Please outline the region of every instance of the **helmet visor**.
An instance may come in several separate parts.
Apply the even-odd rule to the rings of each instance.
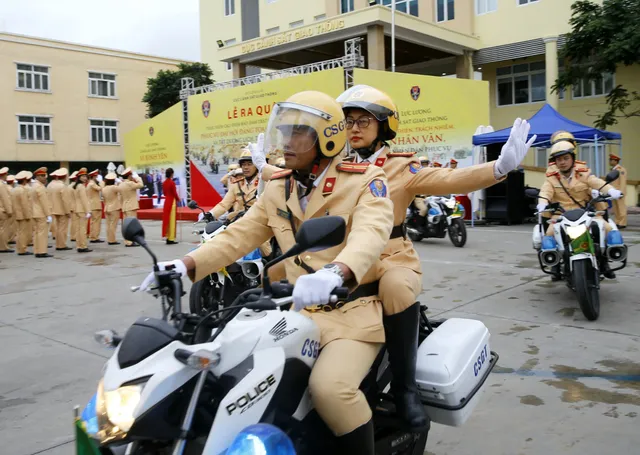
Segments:
[[[322,132],[331,116],[319,110],[293,103],[277,103],[271,113],[265,136],[265,153],[286,154],[299,154],[308,152],[314,148],[318,141],[318,131]]]

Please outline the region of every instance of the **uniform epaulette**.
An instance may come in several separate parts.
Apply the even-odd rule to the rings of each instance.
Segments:
[[[390,152],[385,155],[390,158],[395,157],[411,157],[415,156],[417,152],[398,152],[394,153]]]
[[[546,171],[546,177],[549,177],[560,174],[558,173],[560,172],[556,170]]]
[[[575,170],[575,172],[580,173],[589,173],[590,171],[591,170],[587,167],[576,167]]]
[[[240,182],[245,178],[242,176],[238,177],[234,177],[230,179],[230,183],[236,183]]]
[[[274,173],[271,177],[271,180],[276,179],[282,178],[288,176],[292,174],[292,170],[290,169],[285,169]]]
[[[348,162],[341,162],[336,166],[336,170],[344,172],[364,174],[370,164],[369,162],[356,163]]]
[[[577,165],[585,165],[587,164],[586,161],[583,161],[575,160],[574,164],[575,163]]]

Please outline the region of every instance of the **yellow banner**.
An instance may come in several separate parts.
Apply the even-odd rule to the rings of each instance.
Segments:
[[[241,148],[249,142],[255,142],[258,134],[265,131],[272,106],[276,102],[283,101],[293,94],[307,90],[319,90],[336,98],[344,89],[344,73],[342,68],[335,69],[237,87],[189,97],[188,105],[190,153],[194,159],[199,159],[206,163],[214,157],[238,158]]]
[[[127,166],[142,173],[147,169],[173,167],[176,172],[180,169],[184,170],[184,141],[181,103],[178,103],[155,117],[146,121],[124,135],[125,161]]]
[[[354,73],[355,84],[366,84],[383,90],[394,100],[398,108],[400,117],[400,128],[397,136],[390,145],[395,152],[417,152],[419,156],[426,155],[432,161],[444,165],[454,158],[463,166],[472,164],[472,137],[479,125],[489,125],[489,82],[460,79],[356,69]]]

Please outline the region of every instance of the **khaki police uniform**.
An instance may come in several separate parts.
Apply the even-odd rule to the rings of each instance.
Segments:
[[[9,244],[16,243],[17,226],[17,222],[15,218],[15,210],[13,210],[8,222],[8,233],[7,238]],[[15,175],[7,175],[7,185],[10,197],[11,190],[14,188],[15,179]]]
[[[101,192],[104,185],[98,182],[94,179],[90,179],[87,185],[87,194],[91,211],[90,230],[89,240],[94,242],[99,240],[101,230],[102,214]]]
[[[0,252],[13,252],[8,246],[8,242],[12,239],[8,236],[10,235],[13,212],[10,188],[4,180],[0,180]],[[8,168],[2,168],[0,171],[0,175],[4,175],[8,174]]]
[[[75,236],[76,240],[76,246],[77,250],[83,250],[88,248],[87,237],[87,216],[90,212],[90,207],[86,187],[84,184],[78,181],[75,188],[75,208],[76,228],[76,232]]]
[[[50,199],[52,204],[52,212],[55,222],[56,229],[55,233],[56,247],[57,250],[63,250],[68,249],[67,244],[67,239],[69,228],[69,219],[71,215],[73,201],[69,192],[69,188],[63,181],[67,174],[67,170],[63,168],[56,171],[55,175],[56,179],[51,181],[48,186]]]
[[[37,255],[47,254],[48,240],[48,230],[47,217],[52,216],[51,206],[51,202],[49,198],[49,193],[44,184],[36,180],[32,187],[33,203],[33,218],[35,232],[34,241],[34,253]]]
[[[107,242],[110,244],[116,244],[116,233],[118,221],[120,218],[122,208],[122,204],[120,194],[120,185],[105,185],[102,190],[102,194],[104,199],[107,228]]]
[[[29,179],[20,181],[23,182],[11,190],[12,205],[15,215],[17,223],[16,253],[23,254],[27,253],[27,247],[32,237],[31,220],[33,216],[33,209],[32,192],[27,183]],[[18,180],[24,176],[23,171],[16,176]]]
[[[604,181],[592,174],[585,162],[576,160],[571,175],[567,178],[560,172],[554,163],[547,168],[546,179],[541,188],[538,203],[543,204],[548,204],[548,201],[559,203],[566,211],[584,207],[592,199],[591,192],[592,189],[600,190],[604,195],[611,189],[611,185],[606,185]],[[550,224],[546,231],[546,235],[553,236],[553,224]],[[606,203],[598,203],[596,208],[599,210],[606,210]],[[604,223],[606,233],[611,230],[609,223]],[[551,218],[557,219],[560,215],[555,215]]]
[[[382,170],[373,166],[344,163],[335,157],[308,197],[308,203],[304,212],[299,200],[298,187],[289,170],[284,170],[271,176],[272,180],[262,195],[244,217],[231,225],[226,231],[189,254],[195,262],[195,282],[248,253],[274,235],[284,252],[295,244],[294,231],[306,220],[331,215],[342,216],[347,223],[347,234],[343,243],[339,246],[316,252],[306,252],[284,261],[287,279],[294,284],[298,277],[332,262],[344,263],[353,272],[354,280],[346,283],[355,295],[363,294],[342,307],[326,312],[314,306],[300,312],[317,323],[321,331],[321,352],[311,374],[309,387],[316,410],[336,435],[340,436],[351,432],[371,419],[371,410],[359,386],[374,361],[384,339],[381,301],[374,291],[377,269],[376,264],[391,232],[394,206],[388,196],[387,180]],[[291,189],[289,198],[285,198],[286,184]]]
[[[618,164],[612,168],[619,171],[619,178],[612,182],[611,185],[615,188],[621,191],[623,195],[620,199],[612,201],[615,218],[615,223],[619,226],[627,227],[627,206],[625,200],[626,196],[627,178],[627,172],[625,168],[619,164]]]
[[[139,203],[137,194],[137,190],[142,189],[144,186],[142,179],[138,178],[134,181],[126,180],[119,184],[119,189],[122,202],[122,211],[125,218],[132,217],[137,218],[137,211],[139,208]],[[125,245],[131,245],[134,243],[125,240]]]
[[[67,197],[71,203],[71,210],[69,219],[70,223],[70,240],[76,242],[77,220],[75,215],[76,207],[76,194],[74,188],[75,181],[70,176],[70,182],[67,186]],[[75,178],[77,178],[77,171],[71,174]]]

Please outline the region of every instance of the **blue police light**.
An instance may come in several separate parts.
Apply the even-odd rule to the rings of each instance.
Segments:
[[[224,455],[295,455],[296,453],[292,441],[283,431],[272,425],[262,423],[249,426],[242,430],[236,437]]]

